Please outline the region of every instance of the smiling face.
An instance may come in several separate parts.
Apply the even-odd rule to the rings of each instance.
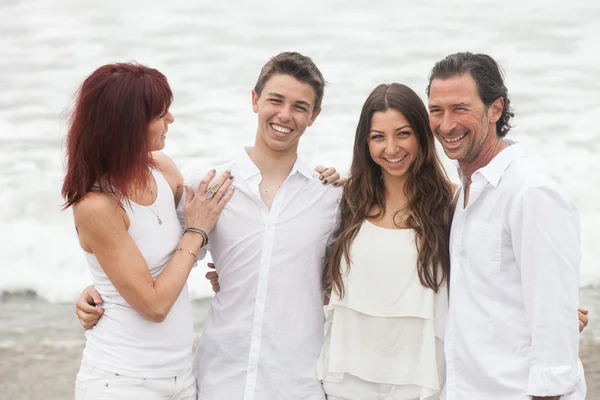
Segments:
[[[479,95],[476,83],[469,73],[444,79],[433,79],[430,86],[429,101],[430,127],[449,158],[468,163],[473,162],[483,150],[497,142],[495,130],[495,123],[498,119],[502,110],[502,99],[498,99],[488,107],[485,106]]]
[[[282,74],[275,74],[267,81],[260,94],[253,90],[252,95],[252,103],[254,112],[258,114],[258,124],[256,141],[257,145],[265,145],[268,149],[278,152],[296,152],[299,140],[308,126],[312,125],[321,109],[314,110],[315,100],[315,92],[310,84],[299,81],[290,75]]]
[[[405,180],[409,169],[416,159],[419,149],[418,141],[414,131],[404,115],[395,109],[389,108],[385,111],[380,111],[373,113],[371,120],[371,124],[368,136],[368,144],[370,156],[375,163],[381,167],[381,172],[385,180],[390,179],[398,179]]]
[[[174,122],[174,118],[168,109],[163,114],[151,121],[148,127],[148,132],[150,143],[150,150],[153,151],[162,150],[165,146],[166,134],[168,130],[168,125]]]

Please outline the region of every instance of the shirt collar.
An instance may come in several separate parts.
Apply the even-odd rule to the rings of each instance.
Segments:
[[[237,159],[237,165],[239,170],[240,176],[244,181],[256,175],[260,174],[260,170],[253,162],[247,152],[253,147],[247,145],[239,155]],[[298,157],[291,170],[289,176],[293,175],[297,172],[309,179],[311,179],[313,175],[312,169],[302,160]]]
[[[501,177],[511,163],[516,159],[524,157],[527,152],[527,147],[523,144],[508,140],[504,140],[507,146],[499,153],[485,166],[474,172],[474,175],[480,173],[489,183],[496,187]],[[457,162],[454,163],[457,167],[459,176],[461,180],[464,184],[464,178]]]

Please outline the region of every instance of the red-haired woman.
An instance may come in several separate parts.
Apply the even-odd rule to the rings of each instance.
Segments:
[[[76,384],[76,399],[196,399],[196,386],[191,367],[193,332],[191,305],[187,294],[186,280],[201,248],[208,240],[207,234],[213,227],[222,209],[233,194],[232,177],[226,171],[208,188],[215,173],[210,171],[200,183],[196,197],[190,189],[185,201],[185,229],[183,233],[176,212],[176,206],[183,194],[183,177],[169,157],[156,152],[164,147],[168,125],[174,121],[169,109],[172,99],[172,93],[165,76],[156,70],[138,64],[113,64],[100,67],[84,81],[79,91],[67,138],[67,170],[62,190],[66,207],[72,206],[80,244],[83,249],[95,286],[103,299],[104,316],[95,327],[86,333],[87,340]]]

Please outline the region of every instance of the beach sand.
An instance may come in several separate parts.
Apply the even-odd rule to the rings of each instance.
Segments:
[[[85,338],[83,331],[76,318],[73,304],[53,304],[28,296],[5,296],[0,301],[0,400],[9,399],[27,400],[31,399],[60,400],[73,398],[74,379],[78,369]],[[587,400],[600,400],[600,321],[596,321],[592,312],[592,321],[582,336],[580,354],[585,369],[588,388]],[[194,301],[194,313],[196,342],[203,328],[203,322],[209,300]],[[594,295],[586,299],[589,305],[591,300],[597,301],[600,296]],[[594,308],[600,310],[600,301]]]

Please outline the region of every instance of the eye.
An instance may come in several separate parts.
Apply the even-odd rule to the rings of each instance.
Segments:
[[[279,99],[276,99],[272,98],[274,99],[269,99],[269,101],[275,104],[280,104],[283,102]]]
[[[298,105],[297,105],[294,107],[298,110],[302,112],[306,112],[306,110],[307,112],[306,107]]]
[[[435,114],[440,112],[441,110],[438,108],[433,108],[429,110],[430,114]]]
[[[383,138],[383,135],[381,134],[372,134],[370,137],[371,140],[378,140]]]
[[[409,131],[400,131],[399,133],[398,131],[398,136],[407,136],[411,135],[411,132]]]

